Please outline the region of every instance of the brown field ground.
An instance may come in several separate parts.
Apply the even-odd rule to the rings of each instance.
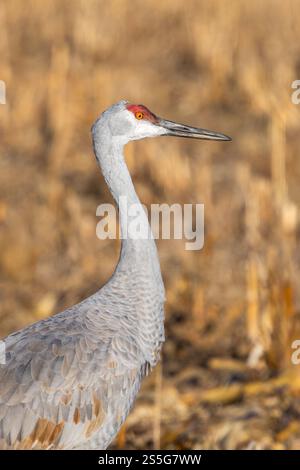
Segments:
[[[292,81],[300,78],[300,1],[177,0],[151,1],[123,0],[23,1],[7,0],[0,3],[0,79],[7,83],[7,104],[0,107],[0,336],[64,309],[94,292],[110,276],[118,259],[119,243],[112,240],[100,241],[95,236],[97,204],[113,201],[96,166],[91,146],[90,125],[101,111],[121,98],[144,104],[163,117],[221,131],[234,137],[232,143],[210,143],[172,139],[156,139],[130,144],[126,149],[127,161],[140,198],[145,204],[201,202],[205,204],[205,245],[201,251],[185,251],[183,241],[159,241],[158,246],[167,293],[166,314],[166,340],[161,364],[144,383],[135,406],[113,448],[214,449],[300,449],[300,367],[291,363],[292,341],[300,337],[300,223],[299,106],[291,103]]]

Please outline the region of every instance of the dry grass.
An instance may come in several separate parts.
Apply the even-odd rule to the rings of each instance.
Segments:
[[[116,242],[96,240],[96,205],[111,198],[98,172],[91,150],[90,125],[103,109],[122,98],[146,104],[160,115],[228,133],[235,139],[232,144],[202,143],[165,139],[136,143],[127,147],[127,160],[141,199],[147,204],[154,202],[204,202],[206,210],[206,237],[202,252],[186,252],[181,241],[159,241],[160,258],[167,290],[166,336],[162,367],[146,381],[135,407],[119,440],[119,445],[128,448],[259,448],[292,449],[300,447],[299,367],[290,365],[291,341],[300,337],[299,279],[300,275],[299,243],[300,169],[298,150],[299,108],[291,103],[291,84],[300,74],[300,32],[297,20],[300,1],[197,1],[167,0],[163,2],[113,0],[27,1],[8,0],[0,3],[0,29],[1,79],[7,83],[7,106],[0,106],[0,244],[1,336],[60,310],[94,292],[110,275],[119,256]]]

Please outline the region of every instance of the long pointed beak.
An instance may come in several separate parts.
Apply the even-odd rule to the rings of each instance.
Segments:
[[[208,140],[229,141],[233,140],[230,137],[224,134],[204,129],[181,124],[159,118],[157,125],[163,128],[167,131],[164,135],[181,137],[188,138],[203,139]]]

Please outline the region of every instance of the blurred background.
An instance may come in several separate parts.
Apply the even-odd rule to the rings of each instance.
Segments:
[[[167,294],[166,313],[166,338],[161,365],[145,381],[135,406],[113,448],[142,449],[295,449],[300,448],[300,366],[291,364],[292,342],[300,338],[299,253],[300,225],[299,107],[291,102],[292,82],[300,77],[300,56],[299,1],[179,0],[151,1],[123,0],[23,1],[7,0],[0,3],[0,79],[6,81],[7,104],[0,107],[0,337],[64,309],[96,291],[110,276],[118,259],[119,242],[111,240],[101,241],[96,238],[96,207],[102,202],[113,202],[95,162],[91,145],[90,126],[106,107],[121,99],[144,104],[162,117],[223,132],[234,137],[231,144],[168,139],[142,141],[126,146],[126,157],[138,193],[143,203],[205,203],[205,245],[201,251],[185,251],[184,241],[160,240],[158,246]]]

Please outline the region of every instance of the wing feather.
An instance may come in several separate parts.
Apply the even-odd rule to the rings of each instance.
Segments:
[[[100,429],[105,420],[109,407],[115,398],[112,389],[114,382],[121,384],[120,393],[130,385],[127,375],[136,376],[139,364],[143,362],[136,348],[132,344],[131,338],[114,330],[108,320],[104,316],[102,326],[98,316],[97,323],[90,308],[82,304],[9,336],[5,339],[7,363],[0,366],[0,448],[31,449],[70,448],[88,440]]]

